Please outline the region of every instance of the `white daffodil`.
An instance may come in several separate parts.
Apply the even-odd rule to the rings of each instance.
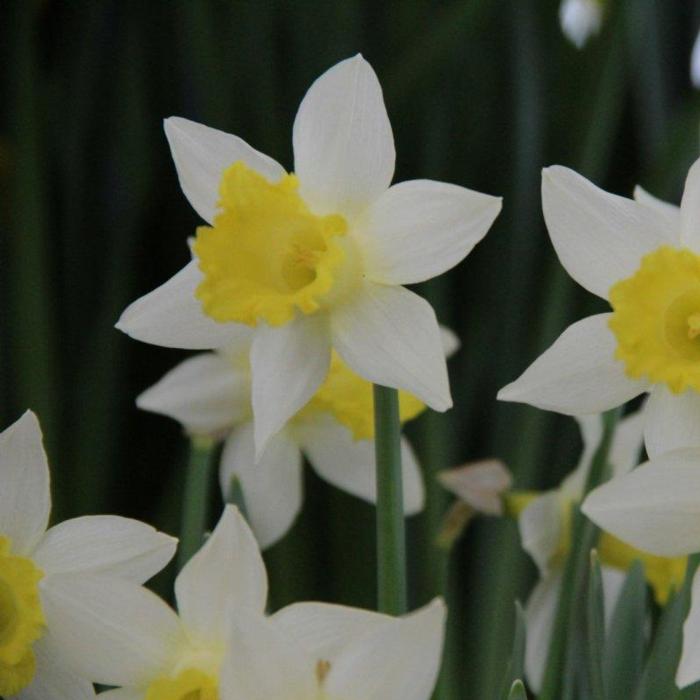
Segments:
[[[181,422],[189,434],[225,438],[220,470],[220,481],[224,499],[228,498],[234,476],[240,482],[252,527],[261,546],[268,547],[284,535],[291,526],[302,504],[302,453],[321,477],[337,487],[371,503],[376,502],[374,442],[374,414],[371,384],[357,375],[333,352],[329,374],[309,402],[270,440],[259,458],[255,458],[250,387],[249,353],[253,330],[248,328],[238,336],[236,343],[216,352],[204,353],[186,360],[137,398],[139,408],[167,415]],[[402,462],[404,478],[404,505],[406,514],[414,514],[422,509],[424,497],[422,477],[413,450],[406,439],[402,438]],[[399,395],[400,417],[402,422],[417,416],[425,407],[420,400],[402,391]],[[458,341],[452,332],[442,328],[444,351],[448,356],[458,348]]]
[[[565,35],[578,49],[582,49],[590,37],[599,34],[602,24],[604,9],[602,0],[562,0],[559,10],[559,19],[562,30]]]
[[[700,240],[700,160],[689,170],[680,209],[656,199],[637,187],[634,201],[605,192],[574,172],[558,165],[544,170],[542,189],[544,217],[557,254],[569,274],[589,291],[609,301],[614,311],[589,317],[571,325],[516,381],[499,391],[499,399],[529,403],[540,408],[573,415],[597,413],[615,407],[646,391],[651,394],[645,408],[644,442],[651,458],[672,449],[700,445]]]
[[[192,349],[216,349],[228,345],[241,331],[241,324],[254,328],[250,357],[256,452],[260,455],[268,439],[311,399],[328,374],[333,349],[357,375],[369,381],[407,391],[440,412],[452,406],[438,323],[430,304],[403,286],[433,278],[459,263],[484,236],[500,210],[501,199],[447,184],[423,179],[391,185],[395,159],[393,137],[379,82],[370,65],[359,55],[334,66],[313,83],[300,105],[293,129],[294,175],[237,137],[181,118],[166,119],[165,128],[183,191],[208,226],[200,227],[192,244],[193,260],[168,282],[128,307],[116,326],[136,339],[160,345]]]
[[[33,413],[28,412],[0,435],[0,697],[24,700],[81,700],[94,697],[91,674],[77,676],[65,653],[74,642],[82,620],[75,620],[62,599],[64,590],[68,600],[85,590],[84,608],[80,614],[89,617],[99,614],[89,596],[116,581],[129,581],[131,585],[144,582],[166,565],[174,553],[177,541],[140,522],[113,516],[87,516],[66,521],[47,530],[51,502],[49,472],[38,421]]]
[[[73,616],[84,621],[78,640],[70,645],[74,665],[89,670],[102,683],[118,687],[103,694],[104,700],[226,700],[232,698],[273,700],[277,697],[305,700],[329,697],[318,694],[315,684],[343,691],[351,673],[359,670],[367,674],[364,700],[375,698],[427,698],[434,682],[440,656],[445,607],[439,602],[412,616],[401,619],[340,606],[310,603],[293,605],[266,619],[267,576],[258,546],[249,527],[236,508],[228,505],[211,537],[179,574],[175,587],[179,615],[147,589],[121,582],[111,585],[90,603],[99,607],[99,615],[85,616],[76,608]],[[295,695],[301,678],[313,684],[314,693]],[[337,700],[352,700],[356,695],[342,694]],[[310,665],[296,668],[297,658]],[[411,683],[417,689],[401,695]],[[81,606],[81,598],[72,597],[75,606]],[[366,655],[366,667],[359,662]]]
[[[700,447],[672,451],[651,460],[628,474],[606,483],[591,492],[583,504],[583,511],[591,520],[631,545],[664,557],[678,557],[700,552]],[[679,686],[684,687],[700,679],[700,570],[693,579],[691,609],[684,627],[683,652],[676,679]]]
[[[570,547],[572,505],[581,500],[592,458],[602,437],[602,424],[599,416],[588,416],[578,419],[584,446],[578,467],[563,480],[558,488],[538,495],[530,493],[515,494],[506,498],[511,501],[510,508],[519,518],[519,528],[523,548],[529,553],[539,569],[540,579],[530,594],[525,610],[527,626],[526,671],[529,684],[536,692],[540,688],[545,668],[554,619],[561,588],[563,566]],[[652,555],[629,546],[607,532],[602,532],[597,547],[602,569],[606,619],[611,615],[627,570],[634,560],[643,562],[646,577],[653,588],[657,601],[664,604],[671,589],[682,584],[686,563],[686,559],[671,559]],[[642,446],[643,414],[637,411],[621,421],[611,444],[609,459],[615,476],[629,472],[638,462]]]

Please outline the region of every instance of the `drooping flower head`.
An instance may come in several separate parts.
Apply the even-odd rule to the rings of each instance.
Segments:
[[[66,521],[47,530],[50,508],[49,471],[38,422],[34,414],[28,412],[0,435],[0,695],[6,699],[34,700],[57,697],[83,700],[94,697],[91,672],[81,677],[67,661],[75,647],[78,630],[86,617],[99,615],[99,597],[104,589],[115,581],[142,583],[166,565],[175,551],[175,540],[140,522],[113,516],[89,516]],[[81,597],[81,609],[76,611],[73,604]]]
[[[215,349],[227,345],[243,325],[254,329],[250,355],[256,452],[259,457],[267,442],[316,392],[332,368],[332,349],[354,373],[369,381],[404,390],[440,412],[452,406],[437,321],[429,304],[403,286],[432,278],[459,263],[487,231],[500,209],[500,199],[431,180],[414,180],[391,186],[395,160],[393,137],[379,82],[369,64],[359,55],[335,65],[313,84],[300,105],[293,129],[294,174],[236,137],[178,117],[166,120],[165,127],[182,188],[195,209],[209,225],[200,227],[191,248],[195,259],[166,284],[127,308],[117,326],[135,338],[156,344],[194,349]]]

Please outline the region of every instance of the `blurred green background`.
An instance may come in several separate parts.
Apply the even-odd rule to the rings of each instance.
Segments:
[[[0,416],[3,428],[30,406],[40,415],[53,468],[55,518],[106,511],[139,517],[177,533],[187,442],[173,421],[135,411],[134,397],[185,356],[180,352],[141,345],[112,328],[126,304],[167,279],[188,260],[186,240],[198,222],[179,188],[162,129],[162,118],[178,114],[237,134],[291,168],[291,126],[299,102],[312,80],[337,61],[361,50],[382,81],[397,146],[397,180],[429,176],[505,197],[503,212],[485,240],[462,265],[421,290],[434,302],[440,319],[458,331],[464,346],[450,365],[455,407],[449,414],[423,416],[408,429],[424,459],[429,487],[428,509],[409,526],[412,605],[422,604],[442,587],[444,562],[432,543],[448,499],[435,485],[430,472],[473,459],[498,456],[512,467],[519,487],[552,486],[573,464],[580,446],[573,421],[494,400],[497,389],[520,373],[571,321],[598,309],[599,302],[575,287],[557,263],[540,215],[540,168],[553,162],[570,165],[614,193],[630,194],[636,181],[658,195],[677,201],[687,167],[697,157],[700,99],[688,82],[689,55],[700,19],[699,3],[682,0],[610,0],[603,32],[579,52],[560,35],[557,0],[272,2],[95,0],[76,2],[1,0],[0,5],[0,71],[2,82],[0,137]],[[486,698],[499,686],[510,646],[514,597],[525,598],[535,570],[520,552],[514,524],[486,519],[475,524],[454,550],[450,575],[450,678],[443,697]],[[305,511],[291,534],[269,553],[273,608],[296,599],[313,598],[372,607],[374,600],[373,510],[308,475]]]

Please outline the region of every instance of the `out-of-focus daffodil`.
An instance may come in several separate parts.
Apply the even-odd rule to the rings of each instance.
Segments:
[[[234,477],[240,483],[251,524],[262,547],[270,546],[287,532],[300,508],[302,501],[302,453],[320,476],[339,488],[370,502],[376,502],[372,385],[357,375],[334,353],[328,375],[309,402],[271,439],[260,457],[256,460],[253,437],[249,356],[252,328],[239,333],[236,343],[216,352],[202,354],[186,360],[138,397],[137,404],[140,408],[169,416],[181,422],[189,434],[225,438],[220,471],[220,481],[224,498],[228,497]],[[424,495],[421,474],[414,454],[408,442],[402,439],[405,514],[413,514],[422,509]],[[422,402],[405,392],[399,392],[400,420],[410,420],[426,408]],[[451,332],[442,328],[444,352],[449,355],[458,347],[458,341]]]
[[[644,442],[651,458],[670,450],[700,445],[700,160],[689,171],[680,208],[660,201],[637,187],[634,201],[605,192],[574,172],[558,165],[544,170],[542,192],[545,220],[559,259],[572,277],[591,292],[609,301],[614,311],[585,318],[569,327],[517,380],[499,391],[499,399],[529,403],[543,409],[574,415],[597,413],[622,404],[643,392],[651,392],[645,408]]]
[[[560,24],[564,34],[578,49],[582,49],[590,38],[598,34],[602,25],[604,10],[604,0],[562,0],[559,11]]]
[[[379,82],[370,65],[359,55],[335,65],[313,84],[300,105],[293,131],[295,174],[289,174],[277,163],[236,137],[181,118],[166,119],[165,128],[183,191],[208,225],[200,227],[192,244],[193,261],[162,286],[134,303],[124,313],[116,326],[133,337],[159,345],[193,349],[215,349],[227,346],[245,326],[254,328],[250,357],[256,453],[260,456],[267,442],[316,392],[328,375],[334,350],[355,373],[369,381],[407,391],[440,412],[452,406],[438,323],[430,304],[403,286],[433,278],[460,262],[486,233],[501,208],[500,199],[453,185],[427,180],[408,181],[391,186],[395,157],[393,137]]]
[[[113,516],[89,516],[66,521],[47,530],[51,504],[48,467],[39,424],[33,413],[28,412],[0,435],[0,695],[6,699],[43,700],[50,698],[82,700],[94,697],[91,672],[82,677],[69,662],[81,627],[87,618],[99,618],[100,610],[95,598],[105,588],[116,582],[142,583],[166,565],[175,551],[176,541],[140,522]],[[76,599],[81,599],[81,611],[73,609]]]

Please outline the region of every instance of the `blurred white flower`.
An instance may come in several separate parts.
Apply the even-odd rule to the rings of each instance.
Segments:
[[[310,603],[295,604],[266,618],[267,574],[254,536],[237,509],[228,505],[210,538],[178,575],[175,586],[178,613],[145,588],[124,582],[113,582],[91,603],[99,605],[99,615],[85,616],[77,638],[70,646],[73,664],[92,673],[100,683],[117,687],[100,695],[106,700],[170,700],[177,698],[263,700],[317,698],[319,687],[344,700],[403,698],[427,699],[433,687],[440,661],[445,611],[440,600],[405,619],[334,605]],[[308,695],[296,693],[309,688]]]
[[[614,312],[595,315],[573,324],[515,381],[499,391],[500,400],[517,401],[571,415],[592,414],[613,408],[644,392],[651,392],[645,407],[644,443],[651,458],[675,448],[700,445],[700,242],[700,160],[689,169],[680,209],[657,199],[637,187],[634,200],[606,193],[573,171],[557,165],[543,170],[542,192],[544,214],[551,240],[564,267],[579,284],[611,303]]]
[[[691,55],[690,66],[690,73],[691,81],[694,87],[700,89],[700,33],[699,31],[694,43]]]
[[[267,442],[314,394],[328,374],[332,348],[357,375],[375,383],[406,390],[440,412],[452,405],[437,321],[430,304],[403,286],[433,278],[458,264],[485,234],[500,210],[502,200],[453,185],[427,180],[406,181],[390,187],[395,159],[393,137],[379,82],[370,65],[360,55],[337,64],[313,83],[300,105],[293,131],[295,174],[287,174],[282,166],[236,137],[181,118],[166,119],[165,128],[183,191],[202,218],[212,225],[200,227],[191,248],[195,259],[167,283],[129,306],[116,326],[136,339],[164,346],[213,350],[228,345],[243,323],[254,328],[251,355],[255,449],[260,456]]]
[[[374,443],[374,414],[371,384],[357,375],[334,352],[328,375],[309,402],[271,438],[259,459],[255,457],[250,390],[249,352],[253,331],[243,326],[234,343],[217,352],[201,354],[186,360],[138,397],[137,404],[140,408],[169,416],[181,422],[190,434],[225,438],[220,470],[220,481],[224,499],[228,498],[234,477],[240,483],[251,524],[262,547],[268,547],[282,537],[292,524],[302,504],[302,453],[321,477],[337,487],[371,503],[376,502],[376,485]],[[406,515],[422,510],[424,497],[423,483],[417,460],[407,440],[402,438],[402,463],[404,478],[404,504]],[[409,420],[424,410],[424,404],[404,391],[399,393],[401,422]],[[458,348],[455,335],[443,327],[442,336],[445,353],[449,355]]]
[[[512,486],[512,476],[503,463],[497,460],[483,460],[440,472],[437,476],[438,480],[444,487],[477,512],[489,515],[503,515],[502,495]]]
[[[140,584],[162,569],[174,554],[177,541],[140,522],[114,516],[87,516],[66,521],[47,530],[51,504],[49,471],[38,421],[33,413],[28,412],[0,435],[0,611],[0,696],[22,700],[45,700],[52,698],[82,700],[94,697],[91,669],[82,677],[68,661],[79,642],[79,630],[86,619],[100,617],[100,608],[93,597],[115,582],[131,581],[130,585]],[[81,600],[81,610],[74,609],[76,599]]]
[[[603,17],[603,0],[562,0],[559,10],[559,17],[562,30],[566,37],[579,49],[583,48],[589,38],[600,33]]]

